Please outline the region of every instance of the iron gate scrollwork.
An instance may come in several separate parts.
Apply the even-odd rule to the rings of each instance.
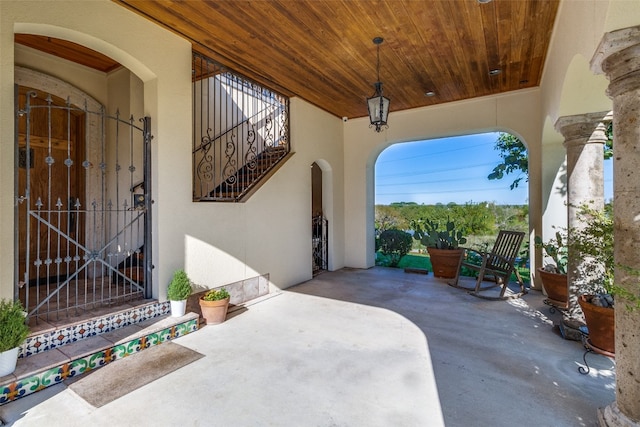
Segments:
[[[320,215],[312,218],[312,247],[313,269],[313,274],[317,274],[319,272],[328,270],[328,220],[324,217]]]
[[[16,94],[16,153],[20,153],[20,162],[16,162],[16,263],[17,281],[15,293],[27,308],[29,316],[37,320],[78,314],[85,310],[151,296],[151,258],[150,177],[151,121],[149,116],[136,121],[133,116],[121,119],[119,111],[112,117],[102,108],[98,111],[89,111],[86,104],[82,108],[44,92],[22,88]]]
[[[193,77],[192,87],[193,103],[193,201],[241,202],[290,152],[289,132],[289,99],[221,66],[210,59],[194,52],[192,65]]]

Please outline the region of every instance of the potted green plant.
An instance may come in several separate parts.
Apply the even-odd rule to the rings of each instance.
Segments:
[[[545,243],[540,236],[536,236],[534,240],[535,246],[543,249],[546,255],[553,260],[553,263],[547,263],[542,267],[537,269],[541,279],[543,286],[548,298],[545,302],[550,305],[562,309],[568,309],[568,289],[567,272],[568,252],[566,232],[556,231],[554,238]]]
[[[608,206],[603,210],[597,210],[581,205],[578,215],[585,226],[570,229],[571,237],[570,246],[573,252],[583,260],[578,269],[579,280],[577,282],[579,296],[578,302],[583,314],[587,326],[589,343],[599,351],[612,356],[615,352],[615,329],[614,300],[616,293],[623,290],[614,284],[614,237],[612,207]]]
[[[0,377],[11,374],[15,370],[20,346],[25,340],[29,333],[29,328],[26,322],[26,314],[20,301],[13,302],[8,300],[2,299],[0,302]]]
[[[460,264],[460,260],[465,250],[459,246],[467,242],[466,238],[461,230],[457,230],[455,223],[448,218],[443,228],[440,224],[434,221],[427,219],[414,220],[411,224],[414,231],[414,238],[427,248],[435,277],[446,278],[455,278]]]
[[[206,325],[213,325],[221,323],[225,321],[231,294],[224,288],[212,289],[208,291],[202,296],[200,297],[199,302],[201,308],[202,314],[206,321]]]
[[[190,280],[184,270],[180,269],[175,271],[167,290],[167,297],[170,301],[171,307],[171,317],[179,317],[184,316],[186,309],[186,301],[192,292],[192,288]]]

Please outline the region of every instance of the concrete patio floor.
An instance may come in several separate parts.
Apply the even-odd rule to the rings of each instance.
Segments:
[[[577,373],[584,353],[581,343],[563,340],[552,330],[552,323],[561,317],[558,313],[551,315],[540,292],[532,291],[521,299],[506,301],[490,301],[476,298],[431,276],[405,273],[401,270],[377,267],[367,270],[345,269],[324,274],[237,312],[221,325],[208,327],[172,341],[206,356],[100,408],[94,408],[64,385],[58,385],[0,407],[0,417],[7,425],[26,426],[367,426],[551,426],[597,426],[596,410],[616,400],[614,361],[596,354],[586,355],[591,369],[589,376]]]

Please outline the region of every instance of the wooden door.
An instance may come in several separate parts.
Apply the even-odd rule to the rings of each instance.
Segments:
[[[17,105],[19,111],[17,128],[18,136],[18,196],[22,201],[18,207],[18,230],[19,282],[33,281],[39,278],[64,278],[73,272],[84,255],[78,246],[78,242],[82,242],[85,233],[83,215],[79,214],[79,209],[85,209],[83,197],[85,191],[83,167],[85,113],[54,96],[31,88],[19,87]]]

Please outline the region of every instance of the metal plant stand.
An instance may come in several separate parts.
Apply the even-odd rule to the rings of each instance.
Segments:
[[[582,337],[582,341],[585,351],[583,355],[583,359],[585,367],[579,366],[577,371],[581,374],[586,375],[590,373],[590,368],[587,362],[586,357],[588,353],[594,353],[602,355],[613,359],[615,358],[615,354],[597,347],[590,342],[588,335],[588,330],[586,326],[583,326],[579,328]]]
[[[543,304],[550,306],[549,311],[550,315],[556,313],[556,311],[564,312],[567,308],[567,303],[560,302],[550,298],[547,298],[543,300]]]

